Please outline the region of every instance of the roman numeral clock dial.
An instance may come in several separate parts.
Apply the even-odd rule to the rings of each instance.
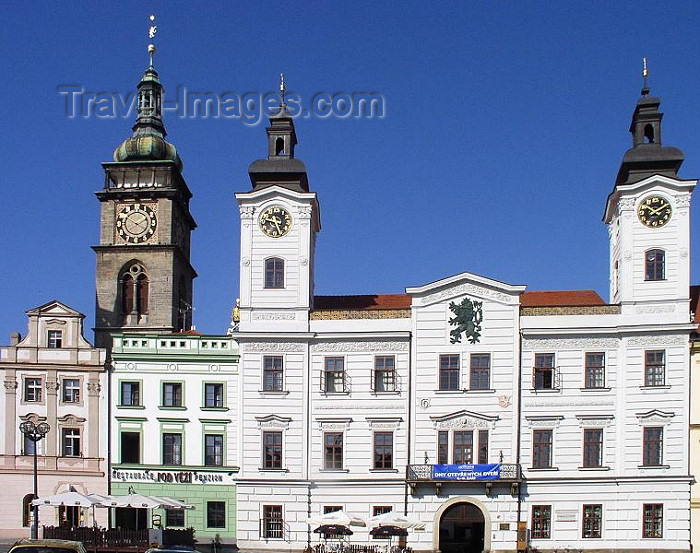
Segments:
[[[662,227],[669,221],[672,214],[672,209],[670,203],[665,198],[658,196],[650,196],[643,199],[639,205],[637,211],[640,222],[646,226],[652,228]]]
[[[157,225],[157,220],[156,215],[152,208],[144,204],[137,203],[124,206],[118,211],[115,225],[118,235],[126,242],[130,244],[144,243],[150,239],[155,232]]]
[[[271,206],[262,211],[259,218],[259,226],[263,233],[272,238],[278,238],[286,235],[291,230],[292,224],[292,216],[286,209],[280,206]]]

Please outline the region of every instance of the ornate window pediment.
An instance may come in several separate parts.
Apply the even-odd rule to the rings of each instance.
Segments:
[[[542,416],[527,416],[526,418],[529,428],[535,428],[552,429],[559,426],[560,422],[564,417],[561,415],[546,415]]]
[[[86,420],[86,418],[75,416],[77,415],[70,414],[57,418],[57,421],[63,425],[74,426],[84,423]]]
[[[500,418],[497,416],[490,416],[466,410],[462,410],[454,413],[441,416],[431,416],[435,429],[483,428],[482,429],[494,428],[496,422]]]
[[[395,430],[399,428],[400,424],[404,420],[400,417],[389,417],[367,416],[365,418],[371,430]]]
[[[268,415],[261,417],[256,417],[256,421],[258,422],[258,428],[272,428],[287,429],[292,419],[288,417],[283,417],[276,415]]]
[[[670,412],[664,412],[658,409],[654,409],[643,413],[637,413],[636,416],[641,426],[650,425],[668,424],[671,418],[675,416],[675,414]]]
[[[353,421],[353,419],[349,417],[316,417],[316,421],[319,425],[321,430],[324,431],[336,430],[341,431],[347,430]]]

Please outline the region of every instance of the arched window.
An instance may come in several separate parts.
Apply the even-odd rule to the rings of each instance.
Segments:
[[[127,315],[133,314],[140,315],[148,314],[149,296],[149,280],[144,268],[138,263],[133,263],[123,275],[121,281],[121,300],[122,314]]]
[[[274,257],[265,260],[265,289],[277,289],[284,288],[284,260]]]
[[[34,494],[28,494],[23,497],[22,503],[22,527],[29,527],[30,525],[32,509],[32,505],[31,503],[34,498]]]
[[[658,249],[647,250],[645,254],[645,281],[656,281],[665,279],[665,251]]]

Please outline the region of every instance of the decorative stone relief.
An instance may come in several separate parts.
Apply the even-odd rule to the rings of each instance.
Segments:
[[[625,211],[635,210],[635,198],[621,198],[618,203],[618,212],[621,216]]]
[[[635,308],[635,314],[670,314],[675,313],[676,309],[674,305],[669,305],[665,306],[642,306]]]
[[[11,391],[16,390],[18,387],[18,382],[15,378],[15,380],[5,380],[4,382],[4,386],[6,390]]]
[[[630,261],[632,258],[632,253],[628,250],[626,250],[623,254],[623,260],[628,261]]]
[[[303,266],[307,266],[309,262],[308,258],[306,257],[301,257],[300,260],[300,264]]]
[[[647,336],[631,337],[626,339],[626,347],[632,347],[637,346],[641,347],[664,346],[670,346],[674,345],[681,346],[687,345],[688,340],[687,336],[669,335],[662,336]]]
[[[71,414],[70,414],[57,418],[58,422],[67,426],[73,426],[84,423],[87,419],[82,417],[76,417],[78,416]]]
[[[548,400],[542,400],[524,401],[524,408],[542,408],[557,409],[569,407],[590,406],[614,406],[614,398],[604,399],[603,398],[597,399],[582,398],[580,399],[566,399],[552,398]]]
[[[398,429],[402,420],[401,418],[391,418],[376,419],[369,417],[365,417],[368,423],[370,429],[375,430],[394,430]]]
[[[474,296],[482,298],[487,298],[499,302],[507,304],[514,304],[518,301],[517,296],[512,296],[487,288],[470,284],[464,284],[447,288],[438,292],[425,296],[419,300],[422,305],[434,303],[446,299],[466,295]]]
[[[94,396],[98,395],[101,390],[101,386],[99,382],[92,381],[87,383],[87,388],[89,395]]]
[[[252,320],[293,320],[297,318],[295,313],[268,313],[252,312]]]
[[[208,368],[210,372],[219,372],[220,370],[220,366],[217,364],[210,364]]]
[[[51,392],[55,392],[59,390],[60,388],[60,384],[58,380],[56,380],[50,379],[52,380],[47,379],[45,383],[45,387],[47,391]]]
[[[129,371],[133,371],[137,368],[136,367],[135,363],[130,363],[132,362],[128,363],[127,363],[125,368]]]
[[[324,342],[311,344],[310,348],[312,353],[323,352],[374,352],[379,351],[383,352],[388,351],[408,351],[409,347],[408,342],[400,341],[355,341],[351,342],[345,341],[335,341],[333,342]]]
[[[178,365],[174,363],[170,363],[167,367],[167,370],[171,372],[175,372],[178,371]]]
[[[559,339],[555,338],[533,338],[523,339],[523,350],[533,350],[550,349],[559,350],[566,349],[571,350],[582,349],[610,349],[617,348],[619,344],[619,340],[615,338],[596,337],[598,338],[563,338]]]
[[[297,211],[298,214],[300,219],[310,219],[312,213],[312,209],[311,206],[306,205],[304,206],[298,206]]]
[[[421,399],[419,404],[422,409],[426,409],[430,407],[431,402],[429,398],[425,398]]]
[[[252,219],[254,215],[255,209],[253,206],[240,206],[239,210],[241,219],[248,219],[248,220]]]
[[[562,416],[554,416],[550,418],[530,418],[526,417],[527,423],[529,428],[540,428],[551,429],[559,427]]]
[[[244,256],[244,257],[241,258],[241,264],[246,267],[248,267],[250,264],[251,263],[249,258]]]
[[[499,407],[500,407],[504,409],[508,407],[512,404],[512,396],[508,395],[502,395],[498,396],[498,401]]]
[[[267,428],[272,428],[287,429],[289,426],[290,419],[285,420],[281,419],[270,419],[268,420],[258,420],[258,426],[260,429]]]
[[[298,342],[256,342],[246,343],[240,343],[240,351],[245,352],[303,352],[305,349],[305,344]]]
[[[438,421],[434,421],[434,427],[437,429],[485,429],[494,428],[495,420],[485,420],[467,416],[463,416],[452,419]]]
[[[329,410],[336,411],[344,410],[345,411],[370,411],[387,410],[398,411],[404,408],[403,404],[397,403],[389,403],[379,402],[367,404],[363,403],[358,405],[354,403],[350,404],[343,402],[332,402],[325,404],[321,404],[315,407],[316,410],[321,411]]]
[[[586,415],[576,415],[579,422],[579,426],[582,428],[604,428],[610,426],[612,422],[613,416],[611,415],[598,416],[598,417]]]
[[[66,325],[66,321],[62,319],[54,318],[45,321],[46,326],[47,325]]]
[[[690,206],[690,198],[691,198],[690,194],[681,194],[675,197],[675,205],[677,209],[688,209]]]
[[[675,416],[675,414],[670,412],[665,412],[658,410],[654,409],[645,413],[641,413],[635,414],[638,420],[640,425],[644,426],[653,424],[656,425],[665,425],[669,423],[671,418]]]
[[[688,257],[688,249],[684,247],[682,249],[681,247],[679,254],[682,259],[684,259]]]

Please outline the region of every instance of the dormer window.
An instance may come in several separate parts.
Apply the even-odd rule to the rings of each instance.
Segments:
[[[62,330],[48,330],[47,339],[47,347],[51,349],[58,349],[62,348]]]

